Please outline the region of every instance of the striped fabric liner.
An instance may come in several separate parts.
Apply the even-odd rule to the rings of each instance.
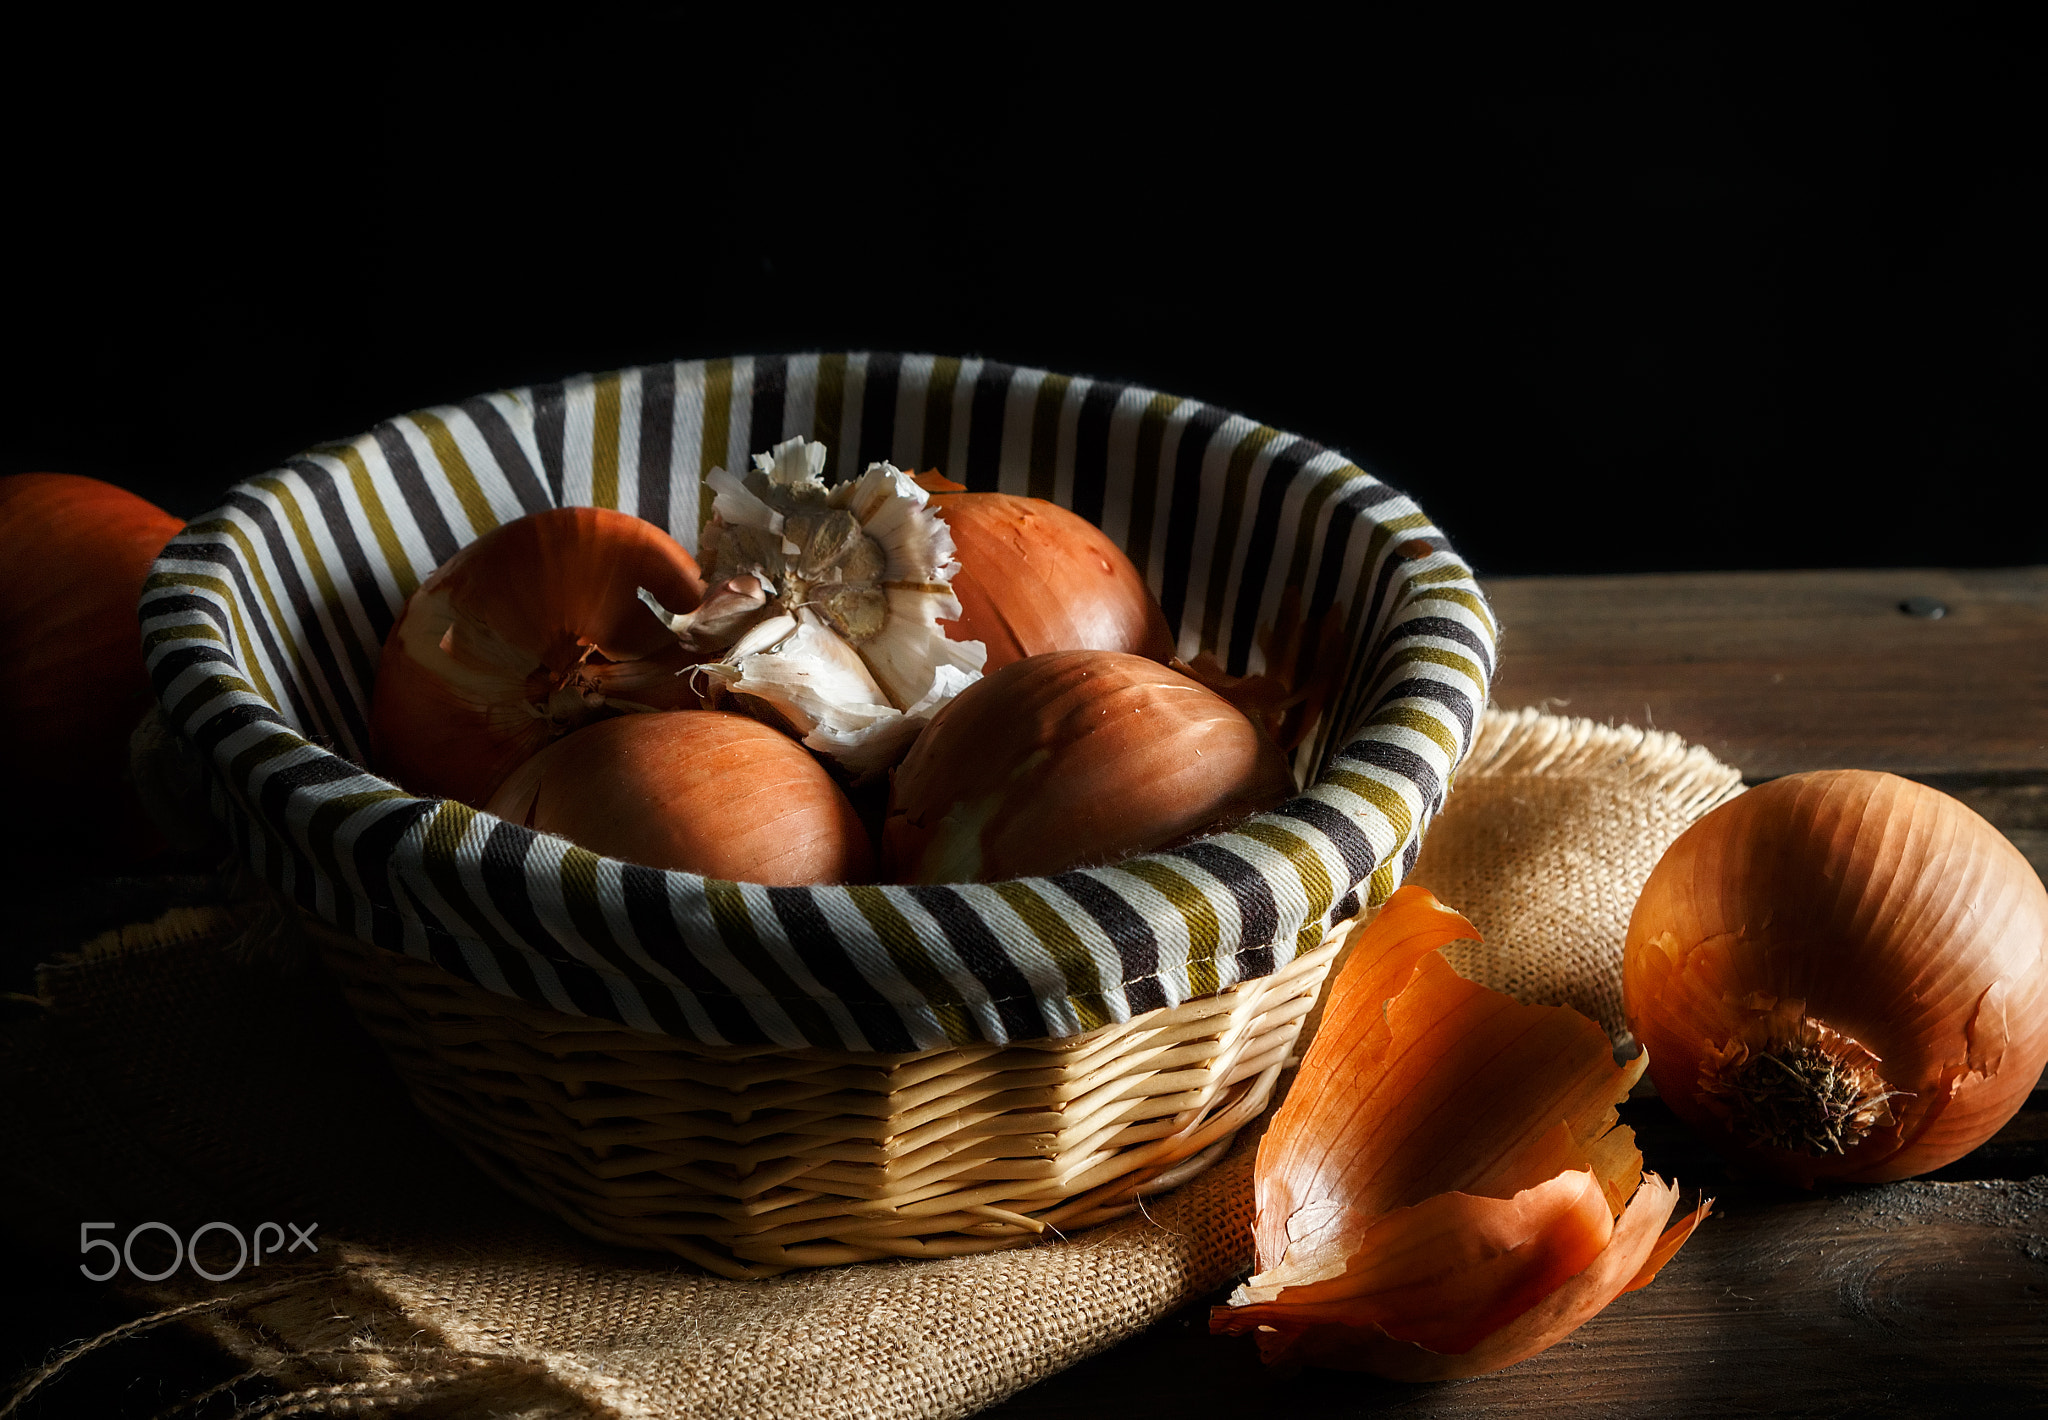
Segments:
[[[239,851],[273,887],[339,929],[527,1002],[703,1042],[899,1052],[942,1045],[1068,1036],[1274,971],[1319,940],[1330,921],[1387,899],[1411,864],[1488,696],[1497,628],[1472,576],[1415,504],[1331,450],[1216,407],[1142,388],[969,359],[858,352],[699,360],[575,378],[403,416],[238,485],[167,547],[145,588],[140,613],[157,695],[216,768],[215,803]],[[616,862],[450,802],[417,799],[362,768],[370,691],[382,639],[416,585],[461,545],[507,519],[565,503],[617,507],[666,527],[693,551],[710,503],[702,475],[799,433],[828,444],[832,479],[885,459],[990,489],[1052,499],[1096,522],[1128,550],[1162,603],[1184,659],[1208,652],[1231,673],[1339,677],[1340,689],[1296,759],[1303,795],[1224,834],[1110,867],[988,885],[767,888]]]

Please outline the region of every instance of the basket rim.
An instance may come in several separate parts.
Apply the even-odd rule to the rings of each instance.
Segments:
[[[1395,533],[1402,541],[1382,547],[1374,597],[1386,622],[1371,667],[1352,696],[1356,731],[1339,739],[1324,730],[1323,761],[1315,778],[1285,804],[1178,848],[1135,855],[1117,863],[1000,883],[945,885],[929,888],[882,884],[780,889],[671,872],[659,875],[671,898],[679,891],[738,915],[759,930],[759,919],[804,911],[794,892],[811,902],[811,913],[837,926],[894,914],[898,922],[936,922],[958,960],[989,944],[956,939],[945,914],[1011,908],[1016,901],[1058,894],[1064,901],[1100,896],[1102,873],[1186,883],[1192,869],[1234,896],[1260,891],[1250,877],[1262,878],[1266,902],[1258,911],[1242,906],[1232,921],[1211,910],[1212,960],[1247,951],[1246,919],[1261,915],[1272,924],[1266,946],[1284,951],[1287,937],[1319,937],[1328,922],[1385,899],[1412,861],[1428,820],[1441,806],[1450,775],[1472,743],[1493,671],[1497,627],[1474,576],[1418,508]],[[249,516],[249,505],[276,498],[278,479],[345,446],[327,445],[277,471],[231,486],[222,505],[191,523],[166,547],[146,584],[139,610],[160,700],[173,726],[204,744],[211,724],[212,755],[230,819],[245,803],[254,777],[237,760],[253,737],[271,745],[266,787],[287,770],[289,788],[339,789],[375,805],[378,824],[405,823],[389,852],[413,851],[425,836],[498,841],[530,862],[534,854],[552,854],[596,882],[629,885],[652,870],[596,855],[452,801],[416,796],[321,743],[286,720],[275,693],[251,684],[223,688],[222,681],[247,668],[233,655],[234,641],[253,645],[245,617],[264,635],[258,607],[245,613],[241,603],[255,600],[246,582],[214,597],[225,604],[240,636],[217,635],[195,692],[195,662],[172,654],[185,645],[165,622],[180,613],[166,604],[191,594],[198,569],[219,570],[221,536]],[[358,450],[404,420],[483,425],[494,418],[514,436],[546,399],[570,399],[579,387],[685,368],[684,361],[504,392],[391,420],[353,442]],[[1020,1037],[1006,1018],[1009,1007],[1044,999],[1027,973],[998,971],[972,1004],[981,1037],[1038,1038],[1080,1033],[1058,1028]],[[465,941],[422,943],[403,921],[381,921],[374,899],[368,922],[334,923],[393,949],[466,961],[470,980],[492,975]],[[637,979],[674,974],[631,952],[599,952],[596,959],[566,949],[557,954],[543,944],[540,952],[558,971],[578,966]],[[1184,964],[1161,953],[1149,969],[1124,970],[1116,983],[1135,1014],[1128,990],[1153,982],[1167,995],[1198,994]],[[690,983],[700,1003],[727,1001],[750,1011],[771,1004],[786,1008],[792,998],[785,989],[737,990],[728,979]],[[1394,823],[1392,846],[1378,852],[1346,803],[1332,804],[1331,786],[1374,801]],[[1010,380],[1050,373],[981,361],[974,377]],[[433,872],[408,885],[411,907],[433,915]],[[1412,502],[1344,459],[1343,474],[1385,491],[1381,501]],[[541,994],[581,1015],[592,1004],[541,984]],[[1420,654],[1404,661],[1392,654],[1406,626]],[[890,356],[883,352],[851,352],[845,359],[941,360],[947,357]],[[1414,789],[1413,802],[1393,802],[1404,797],[1384,779],[1406,780]],[[1342,456],[1293,435],[1279,436],[1340,460]],[[901,1004],[879,990],[866,1003],[890,1008]],[[396,894],[383,908],[403,914],[406,894]],[[506,440],[485,429],[481,444],[497,449]],[[541,460],[529,457],[526,475],[539,480]],[[837,999],[849,1009],[864,999],[841,991]],[[1217,410],[1216,426],[1246,417]],[[1300,845],[1315,835],[1336,849]],[[835,984],[812,971],[812,983],[831,990]],[[1465,664],[1444,674],[1442,662],[1456,658]],[[815,903],[824,893],[834,905],[822,913]],[[1200,890],[1221,900],[1221,894],[1201,882]],[[731,361],[806,357],[737,357]],[[1245,876],[1246,859],[1261,870]],[[1449,640],[1456,649],[1427,644]],[[848,1038],[841,1020],[835,1035]],[[764,988],[775,984],[752,976]]]

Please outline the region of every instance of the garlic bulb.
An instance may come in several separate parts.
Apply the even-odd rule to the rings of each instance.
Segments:
[[[863,475],[829,488],[822,480],[826,446],[798,437],[776,444],[744,479],[714,468],[706,479],[716,495],[702,550],[707,593],[695,611],[672,615],[643,589],[640,597],[664,620],[720,692],[765,706],[786,721],[810,749],[831,757],[856,778],[869,778],[895,763],[930,716],[979,676],[987,653],[981,642],[949,640],[938,624],[962,614],[950,581],[958,570],[951,533],[911,477],[888,463],[871,464]]]

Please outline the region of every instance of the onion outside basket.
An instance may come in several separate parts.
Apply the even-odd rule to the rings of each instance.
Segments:
[[[1495,624],[1471,574],[1413,502],[1324,447],[1212,406],[1126,385],[972,360],[859,352],[674,362],[504,392],[403,416],[238,485],[165,548],[139,609],[163,713],[210,766],[212,803],[245,865],[287,903],[426,1114],[498,1183],[604,1242],[664,1249],[732,1278],[887,1257],[939,1257],[1009,1246],[1107,1220],[1200,1170],[1268,1103],[1349,922],[1392,895],[1470,742],[1494,666]],[[616,507],[666,527],[693,551],[711,501],[701,476],[796,433],[827,443],[830,481],[880,459],[1070,506],[1120,540],[1159,597],[1183,658],[1317,692],[1294,766],[1307,790],[1281,808],[1184,848],[1048,878],[941,887],[765,888],[625,865],[448,801],[420,799],[361,768],[378,647],[412,589],[461,545],[513,516],[564,504]]]

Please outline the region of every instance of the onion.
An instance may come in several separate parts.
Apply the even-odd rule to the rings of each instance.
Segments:
[[[969,686],[934,719],[895,773],[882,837],[884,872],[891,880],[923,882],[993,881],[1103,863],[1198,836],[1289,798],[1296,789],[1285,758],[1239,711],[1194,681],[1142,656],[1102,651],[1066,651],[1021,659]]]
[[[872,850],[858,815],[821,763],[787,736],[747,716],[719,711],[687,710],[670,713],[631,715],[600,721],[554,743],[516,769],[490,800],[488,812],[616,859],[730,880],[790,886],[872,880]]]
[[[1576,1329],[1620,1293],[1647,1284],[1709,1212],[1705,1202],[1668,1227],[1679,1191],[1642,1169],[1642,1156],[1615,1109],[1644,1067],[1616,1065],[1605,1031],[1568,1007],[1525,1006],[1456,975],[1436,949],[1476,932],[1421,888],[1403,887],[1354,938],[1328,993],[1322,1021],[1289,1092],[1260,1143],[1255,1169],[1254,1239],[1259,1270],[1211,1315],[1211,1331],[1254,1334],[1268,1363],[1309,1363],[1415,1381],[1474,1376],[1534,1355]]]
[[[1991,1136],[2018,1110],[2048,1062],[2048,892],[2021,854],[1984,820],[1947,795],[1892,775],[1854,770],[1798,774],[1753,788],[1698,821],[1673,843],[1648,879],[1634,911],[1624,946],[1624,1008],[1629,1027],[1649,1050],[1651,1075],[1672,1110],[1742,1160],[1771,1175],[1808,1186],[1822,1179],[1871,1182],[1911,1177],[1953,1161]]]
[[[482,805],[511,771],[560,735],[602,717],[625,711],[695,707],[700,701],[684,672],[691,660],[636,592],[646,586],[669,607],[695,607],[704,587],[693,557],[664,532],[643,520],[611,510],[579,507],[548,510],[503,524],[460,550],[416,590],[384,643],[373,695],[369,748],[374,767],[412,791]]]
[[[958,620],[942,623],[953,640],[981,642],[988,648],[984,674],[1028,656],[1063,650],[1099,650],[1131,653],[1164,663],[1174,654],[1173,640],[1160,607],[1129,558],[1106,534],[1082,517],[1046,500],[995,493],[939,492],[931,502],[951,530],[959,569],[951,582],[962,609]]]
[[[0,557],[7,614],[0,624],[0,654],[8,668],[0,749],[0,771],[17,803],[33,807],[34,847],[137,854],[158,846],[137,801],[124,784],[130,734],[153,703],[139,627],[138,604],[150,566],[183,521],[131,493],[95,478],[34,472],[0,478]]]

